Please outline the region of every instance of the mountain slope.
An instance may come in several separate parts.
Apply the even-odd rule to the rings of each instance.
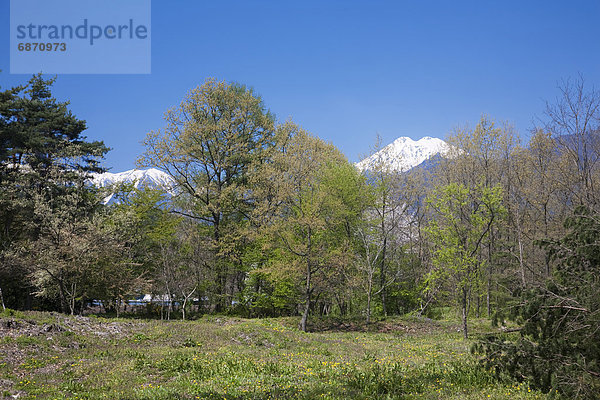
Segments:
[[[100,174],[92,174],[91,183],[97,187],[101,188],[110,186],[119,183],[134,183],[134,187],[139,189],[143,187],[160,188],[172,193],[175,186],[175,182],[169,175],[164,172],[154,168],[144,170],[135,169],[117,173],[112,173],[108,172]],[[113,199],[113,193],[104,199],[104,204],[110,203]]]
[[[429,137],[424,137],[416,141],[407,137],[400,137],[376,153],[365,159],[355,165],[361,170],[368,170],[379,164],[384,164],[388,166],[393,170],[406,171],[419,165],[425,161],[437,155],[445,156],[449,149],[449,145],[441,139]]]
[[[143,170],[135,169],[117,173],[112,173],[108,172],[100,174],[92,174],[92,183],[98,187],[105,187],[117,183],[131,183],[135,182],[135,187],[138,188],[145,186],[161,187],[169,190],[174,184],[173,179],[165,173],[155,168],[149,168],[151,169]]]

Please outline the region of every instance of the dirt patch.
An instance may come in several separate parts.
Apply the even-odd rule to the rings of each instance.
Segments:
[[[0,337],[10,337],[29,336],[50,335],[62,332],[69,332],[85,334],[91,333],[98,336],[105,337],[121,336],[129,333],[135,324],[132,322],[102,322],[86,317],[77,316],[73,317],[60,315],[56,315],[56,322],[48,323],[38,323],[32,320],[0,319]]]
[[[13,366],[19,365],[23,363],[26,357],[26,353],[21,349],[20,349],[15,345],[9,345],[11,346],[4,345],[0,350],[0,359],[1,361]]]
[[[400,333],[412,335],[425,334],[430,334],[438,331],[445,330],[445,328],[437,322],[428,318],[420,318],[416,320],[408,322],[387,322],[383,321],[378,323],[375,331],[382,333]]]
[[[0,396],[4,393],[6,392],[10,394],[11,398],[18,398],[22,396],[25,397],[26,393],[22,391],[16,390],[14,389],[15,383],[7,379],[4,379],[0,378]],[[4,398],[5,397],[0,397],[0,398]]]
[[[269,348],[275,346],[267,340],[263,338],[261,338],[257,335],[253,333],[246,333],[242,332],[235,338],[230,339],[235,343],[239,345],[246,345],[263,346]]]
[[[33,336],[37,335],[42,331],[42,327],[38,325],[35,321],[24,320],[6,319],[0,319],[0,337],[16,337],[25,335],[28,336]]]

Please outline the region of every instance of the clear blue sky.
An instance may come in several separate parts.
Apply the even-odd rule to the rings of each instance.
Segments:
[[[337,146],[354,162],[368,150],[378,132],[387,144],[402,135],[417,139],[424,136],[443,137],[457,125],[475,124],[483,112],[498,120],[511,120],[525,140],[534,117],[542,115],[545,100],[551,100],[557,96],[556,84],[562,78],[584,76],[588,84],[600,86],[600,1],[347,1],[252,1],[152,0],[152,73],[148,75],[59,75],[54,88],[55,95],[61,100],[70,99],[73,113],[88,122],[87,138],[104,140],[112,149],[104,164],[114,172],[133,168],[136,157],[144,151],[141,143],[147,131],[163,127],[162,115],[166,109],[179,103],[187,91],[200,84],[208,77],[240,82],[253,87],[280,120],[291,118],[306,129]],[[4,89],[25,81],[29,75],[9,75],[9,0],[0,0],[0,87]]]

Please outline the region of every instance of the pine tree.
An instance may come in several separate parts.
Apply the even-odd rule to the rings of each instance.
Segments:
[[[77,193],[78,203],[69,210],[73,215],[88,216],[96,204],[94,193],[84,184],[88,172],[101,172],[100,161],[108,150],[102,142],[88,142],[82,134],[86,127],[85,121],[77,119],[68,108],[68,102],[60,102],[52,97],[51,89],[54,79],[46,80],[39,74],[32,77],[28,83],[0,93],[0,285],[8,285],[5,295],[11,305],[27,306],[25,301],[30,298],[24,288],[29,286],[23,280],[29,271],[24,265],[14,245],[18,241],[36,241],[41,231],[35,217],[35,203],[43,202],[52,210],[66,207],[65,199],[72,193]]]
[[[527,380],[531,385],[544,391],[557,390],[569,398],[580,398],[595,399],[600,391],[600,287],[600,215],[581,205],[564,223],[568,233],[561,239],[541,242],[555,266],[553,277],[542,286],[524,291],[520,303],[513,308],[512,318],[522,326],[517,339],[504,336],[493,335],[480,342],[477,349],[486,355],[484,362],[488,368],[493,368],[498,375],[507,374],[519,380]]]

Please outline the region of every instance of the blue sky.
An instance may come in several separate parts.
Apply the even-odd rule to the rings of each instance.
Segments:
[[[560,79],[583,75],[589,85],[600,86],[600,1],[262,1],[152,0],[152,73],[148,75],[59,75],[53,91],[58,99],[71,101],[72,113],[88,122],[87,138],[103,140],[112,149],[104,164],[114,172],[132,168],[143,147],[140,143],[148,131],[163,127],[163,112],[180,102],[188,90],[203,83],[207,77],[243,83],[254,88],[279,120],[292,119],[306,129],[338,146],[352,162],[368,151],[378,132],[387,144],[402,135],[417,139],[423,136],[445,137],[456,125],[475,124],[483,112],[498,120],[512,122],[526,141],[534,118],[543,114],[545,100],[552,101],[558,93],[556,86]],[[9,75],[9,0],[0,0],[0,88],[4,89],[25,81],[30,75]]]

